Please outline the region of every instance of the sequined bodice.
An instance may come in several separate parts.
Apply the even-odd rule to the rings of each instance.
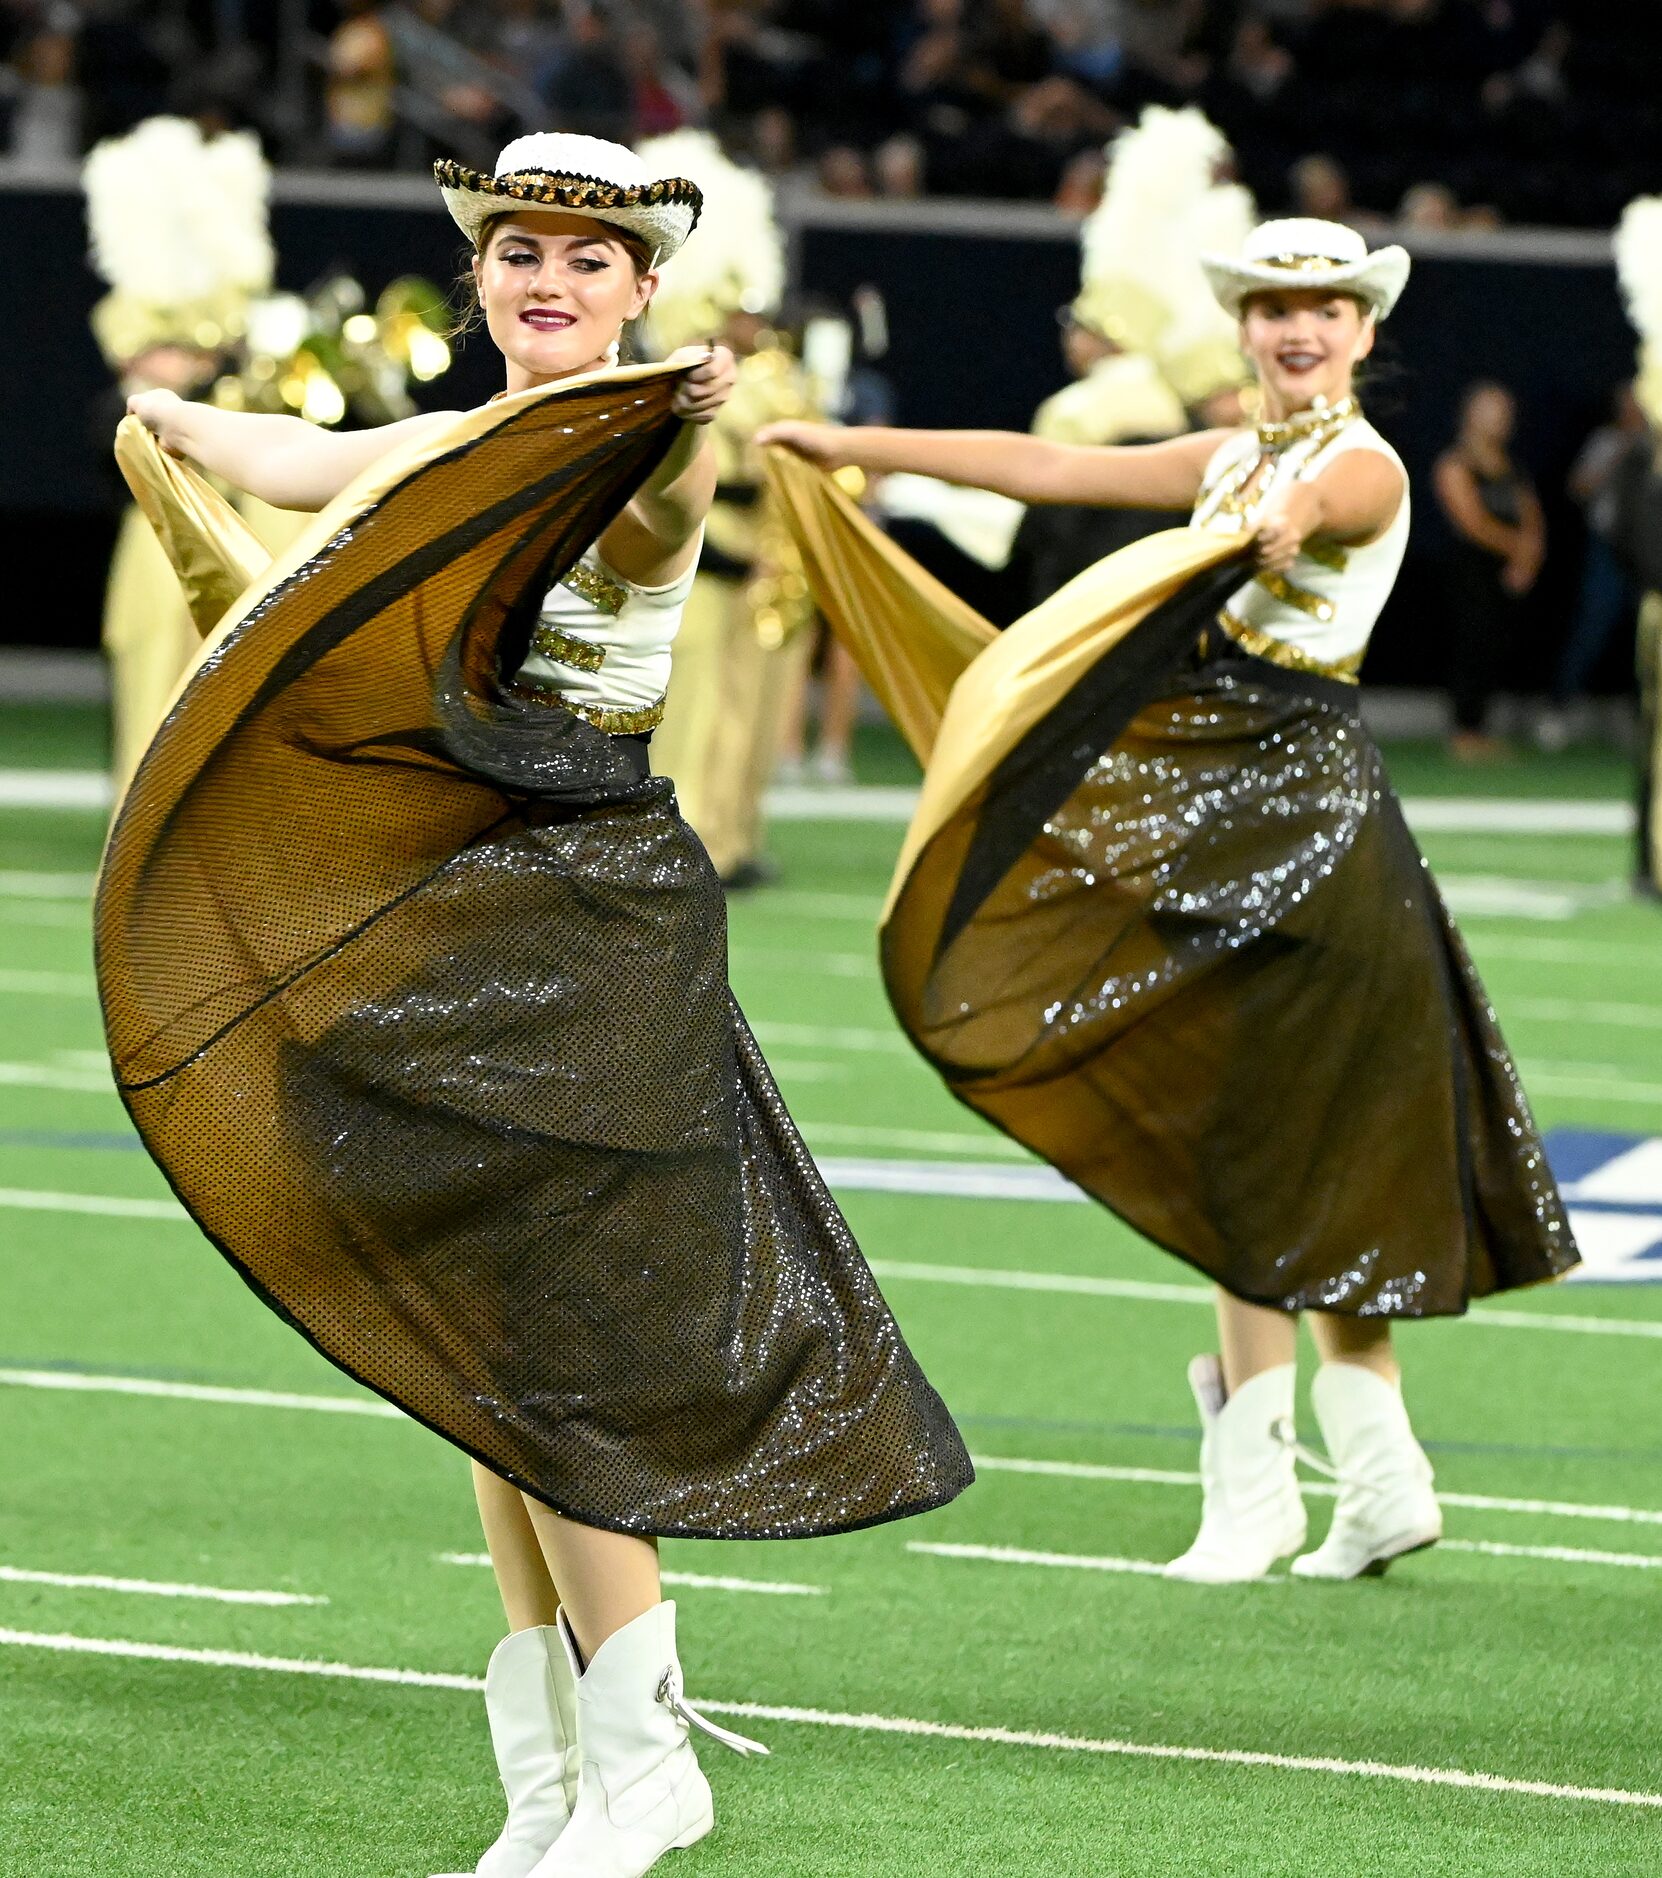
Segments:
[[[1410,510],[1405,474],[1404,494],[1395,516],[1379,539],[1359,546],[1309,541],[1288,573],[1260,572],[1233,594],[1219,621],[1246,648],[1281,663],[1353,679],[1401,566],[1408,539]],[[1191,522],[1193,527],[1232,532],[1252,528],[1265,501],[1292,481],[1313,478],[1344,450],[1367,449],[1383,455],[1402,470],[1397,453],[1351,403],[1302,423],[1244,431],[1228,439],[1210,460]]]
[[[517,675],[517,683],[611,731],[638,732],[653,729],[661,717],[669,674],[671,649],[696,573],[696,564],[671,584],[648,588],[626,581],[602,560],[596,547],[589,548],[560,584],[546,594],[528,654]]]

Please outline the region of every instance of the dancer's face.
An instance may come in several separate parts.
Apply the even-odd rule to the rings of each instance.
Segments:
[[[508,389],[517,390],[608,365],[608,350],[626,322],[644,311],[658,280],[620,236],[591,218],[552,211],[516,211],[494,224],[472,266],[489,333],[508,364]]]
[[[1253,293],[1244,304],[1241,331],[1243,348],[1254,366],[1265,395],[1266,415],[1276,419],[1310,407],[1319,396],[1334,404],[1351,394],[1353,369],[1373,350],[1376,324],[1356,298],[1319,289],[1289,289]]]

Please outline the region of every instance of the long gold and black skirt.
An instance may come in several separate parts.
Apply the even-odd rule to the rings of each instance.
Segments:
[[[143,1139],[192,1215],[263,1299],[337,1365],[555,1509],[590,1525],[644,1534],[732,1538],[800,1537],[850,1529],[941,1505],[973,1477],[958,1432],[907,1347],[790,1117],[727,985],[725,901],[707,859],[641,745],[516,691],[512,680],[544,591],[620,506],[673,437],[672,376],[646,369],[501,402],[393,461],[345,495],[232,611],[146,754],[113,831],[97,904],[100,983],[118,1084]]]
[[[1228,545],[1176,530],[1114,555],[998,638],[936,588],[805,465],[773,463],[822,602],[927,763],[922,801],[897,869],[880,941],[884,980],[903,1029],[956,1095],[1143,1233],[1246,1301],[1285,1309],[1418,1318],[1462,1312],[1472,1298],[1561,1276],[1579,1257],[1529,1106],[1482,986],[1408,828],[1350,684],[1250,657],[1213,623],[1241,574]]]

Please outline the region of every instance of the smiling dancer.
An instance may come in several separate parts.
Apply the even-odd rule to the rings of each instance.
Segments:
[[[732,356],[703,346],[659,366],[614,370],[621,334],[698,218],[698,190],[605,141],[540,133],[510,144],[492,177],[440,163],[444,201],[473,246],[472,276],[507,389],[487,406],[346,435],[145,393],[130,408],[164,448],[144,460],[154,509],[187,567],[237,560],[207,487],[171,460],[182,456],[279,505],[327,511],[230,612],[143,761],[111,838],[98,904],[99,975],[117,1080],[144,1140],[201,1226],[264,1298],[333,1361],[471,1454],[480,1511],[511,1633],[490,1660],[485,1697],[509,1818],[476,1870],[488,1878],[631,1878],[710,1831],[714,1813],[688,1725],[746,1749],[686,1703],[656,1539],[810,1537],[904,1517],[950,1500],[972,1477],[958,1433],[912,1358],[729,993],[721,887],[646,756],[716,480],[707,428],[734,386]]]
[[[1263,422],[1139,447],[1084,449],[1014,435],[775,426],[764,436],[826,468],[921,472],[1036,501],[1190,509],[1192,529],[1145,539],[1087,572],[999,638],[873,538],[823,477],[779,461],[820,601],[930,762],[882,930],[884,978],[903,1026],[955,1093],[1139,1229],[1216,1280],[1222,1356],[1190,1365],[1202,1426],[1202,1528],[1170,1575],[1213,1583],[1258,1578],[1307,1539],[1292,1442],[1297,1321],[1307,1312],[1321,1357],[1313,1403],[1340,1481],[1331,1532],[1292,1568],[1301,1578],[1355,1578],[1440,1537],[1441,1513],[1403,1405],[1390,1320],[1459,1314],[1472,1298],[1562,1275],[1578,1258],[1529,1108],[1476,973],[1424,867],[1357,708],[1356,676],[1408,539],[1408,489],[1400,460],[1359,410],[1353,379],[1407,278],[1409,257],[1332,223],[1268,222],[1206,269],[1262,385]]]

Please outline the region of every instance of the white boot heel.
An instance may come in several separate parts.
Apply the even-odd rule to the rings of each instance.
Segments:
[[[1338,1485],[1333,1522],[1323,1545],[1293,1562],[1292,1573],[1306,1579],[1346,1580],[1382,1574],[1393,1560],[1436,1544],[1444,1532],[1441,1509],[1433,1490],[1433,1469],[1412,1431],[1399,1387],[1362,1365],[1334,1361],[1320,1367],[1311,1395]]]
[[[1297,1553],[1307,1538],[1306,1514],[1297,1482],[1292,1444],[1295,1368],[1290,1363],[1260,1373],[1227,1398],[1218,1358],[1204,1355],[1190,1363],[1189,1379],[1202,1422],[1201,1462],[1203,1509],[1201,1528],[1191,1548],[1164,1568],[1166,1577],[1201,1583],[1234,1583],[1262,1579],[1279,1560]]]
[[[767,1748],[709,1722],[685,1699],[675,1640],[675,1604],[666,1601],[611,1635],[584,1668],[562,1611],[559,1630],[575,1680],[581,1776],[570,1824],[535,1868],[531,1878],[641,1878],[668,1850],[689,1848],[709,1833],[715,1822],[710,1789],[691,1746],[689,1732],[694,1726],[742,1754],[767,1754]]]
[[[579,1776],[575,1680],[554,1627],[534,1627],[508,1635],[495,1649],[487,1670],[485,1700],[493,1747],[508,1806],[508,1818],[501,1835],[480,1860],[473,1874],[439,1875],[443,1878],[527,1878],[567,1823],[576,1800]]]

